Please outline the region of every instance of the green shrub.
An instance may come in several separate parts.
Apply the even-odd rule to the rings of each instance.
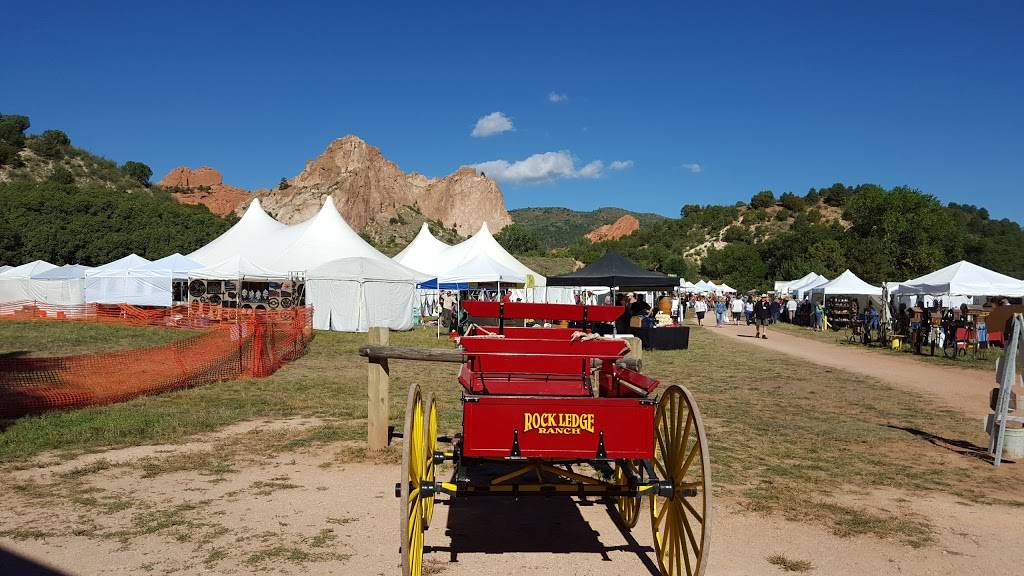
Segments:
[[[42,134],[35,136],[28,140],[28,146],[37,154],[45,158],[53,160],[63,158],[70,145],[70,140],[66,134],[59,130],[46,130]]]
[[[128,177],[144,186],[149,186],[151,177],[153,173],[150,167],[143,163],[135,161],[126,161],[119,169]]]
[[[754,208],[767,208],[775,205],[775,200],[774,193],[768,189],[763,191],[759,192],[752,197],[749,205]]]
[[[788,210],[795,212],[802,212],[806,207],[806,203],[804,199],[790,192],[783,193],[779,199],[781,205]]]

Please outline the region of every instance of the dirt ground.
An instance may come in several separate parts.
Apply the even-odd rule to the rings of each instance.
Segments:
[[[256,441],[261,436],[316,426],[315,419],[242,424],[188,444],[138,447],[93,454],[46,466],[6,472],[0,482],[15,489],[0,512],[0,574],[47,573],[45,567],[66,574],[381,574],[399,574],[397,548],[398,512],[393,490],[399,467],[394,464],[340,463],[352,453],[343,446],[319,447],[254,458],[224,474],[188,470],[147,476],[144,463],[204,453],[229,440]],[[774,555],[812,563],[811,573],[837,575],[1022,574],[1021,556],[1007,553],[1019,543],[1021,508],[967,503],[950,496],[921,496],[893,490],[846,495],[850,502],[873,508],[927,516],[936,527],[936,544],[918,549],[869,537],[839,537],[824,529],[749,512],[730,499],[716,501],[709,575],[771,575],[784,573],[767,559]],[[465,575],[507,574],[514,565],[516,574],[656,574],[647,517],[630,533],[619,530],[605,504],[559,499],[512,502],[502,499],[463,500],[438,506],[426,540],[426,574]],[[45,508],[37,505],[49,490],[60,491],[77,482],[76,497],[58,499]],[[97,513],[91,498],[111,504],[105,513]]]

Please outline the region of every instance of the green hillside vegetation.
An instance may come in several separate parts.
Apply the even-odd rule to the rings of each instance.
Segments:
[[[121,166],[73,146],[67,135],[57,130],[48,130],[38,135],[26,135],[30,120],[24,116],[0,115],[0,264],[15,265],[38,259],[46,260],[55,264],[78,263],[89,265],[104,264],[133,252],[152,260],[176,252],[187,253],[207,243],[232,225],[237,218],[221,218],[211,213],[203,206],[188,206],[177,203],[168,192],[148,186],[152,170],[141,162],[129,161]]]
[[[908,187],[883,188],[870,183],[851,187],[838,183],[819,191],[812,188],[804,197],[786,193],[777,199],[771,191],[758,192],[749,203],[735,206],[682,206],[680,219],[670,219],[643,227],[628,238],[593,244],[582,238],[567,251],[577,259],[588,263],[609,250],[616,250],[646,267],[690,278],[703,277],[718,280],[742,290],[770,288],[772,281],[797,278],[812,270],[832,278],[848,267],[869,282],[902,281],[964,259],[1018,278],[1024,277],[1024,232],[1019,224],[1008,220],[992,220],[984,208],[956,204],[943,205],[933,196]]]
[[[619,208],[607,207],[589,211],[577,211],[566,208],[548,207],[550,208],[524,208],[511,210],[510,214],[514,223],[519,225],[537,239],[541,249],[547,250],[570,247],[583,236],[599,226],[613,223],[624,215],[631,214],[639,220],[642,227],[666,220],[666,216],[650,213],[638,213]]]

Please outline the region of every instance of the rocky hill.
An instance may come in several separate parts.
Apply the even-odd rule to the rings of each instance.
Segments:
[[[464,167],[443,178],[429,178],[417,173],[405,173],[393,162],[386,159],[380,150],[355,136],[350,135],[333,141],[319,157],[310,161],[298,175],[272,189],[256,191],[263,206],[280,221],[287,223],[299,222],[315,214],[326,196],[332,196],[348,223],[359,231],[385,226],[398,217],[402,208],[407,207],[429,220],[435,221],[464,235],[474,233],[484,221],[494,233],[513,221],[505,207],[502,191],[496,182],[481,175],[474,168]]]
[[[566,248],[575,244],[583,237],[601,226],[612,225],[627,215],[636,219],[640,228],[666,220],[666,216],[650,213],[638,213],[619,208],[607,207],[589,211],[579,211],[558,207],[547,208],[524,208],[512,210],[510,213],[514,222],[522,226],[537,238],[543,248],[548,249]]]
[[[609,240],[616,240],[623,237],[628,236],[640,228],[640,222],[636,217],[629,214],[625,214],[613,223],[600,226],[584,236],[592,242],[599,242]]]
[[[193,170],[187,167],[178,167],[173,169],[163,178],[156,185],[169,191],[177,202],[193,205],[200,204],[206,206],[211,212],[220,216],[225,216],[232,213],[240,206],[248,202],[252,197],[250,193],[241,188],[224,184],[222,175],[216,170],[210,167],[203,166]]]

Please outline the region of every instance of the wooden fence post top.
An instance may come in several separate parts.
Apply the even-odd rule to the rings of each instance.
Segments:
[[[384,358],[380,363],[368,363],[368,424],[367,428],[368,452],[386,449],[388,444],[389,402],[389,379],[387,362]],[[389,341],[389,329],[385,327],[370,327],[368,331],[369,345],[386,346]]]

